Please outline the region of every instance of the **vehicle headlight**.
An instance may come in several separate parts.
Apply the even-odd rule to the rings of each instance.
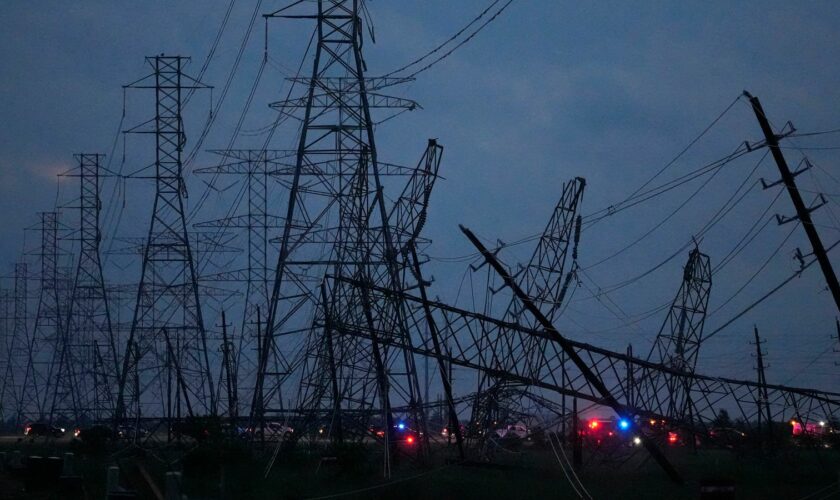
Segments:
[[[62,433],[66,432],[65,428],[60,428],[60,430]]]

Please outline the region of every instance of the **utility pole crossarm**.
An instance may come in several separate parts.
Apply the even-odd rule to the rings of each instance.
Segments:
[[[834,299],[836,307],[840,312],[840,285],[819,235],[811,217],[811,209],[806,206],[798,190],[795,179],[796,173],[791,172],[779,145],[779,136],[774,133],[758,98],[744,90],[744,95],[748,98],[770,149],[781,175],[781,181],[785,186],[797,213],[796,217],[800,220],[812,247],[813,252],[819,263],[829,289]]]

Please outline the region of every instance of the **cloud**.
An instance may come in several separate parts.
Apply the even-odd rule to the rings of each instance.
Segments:
[[[34,175],[38,178],[54,182],[65,183],[71,179],[63,175],[73,168],[71,165],[61,162],[42,162],[40,163],[34,163],[26,166],[26,171]]]

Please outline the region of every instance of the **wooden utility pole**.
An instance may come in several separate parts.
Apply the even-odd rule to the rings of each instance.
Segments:
[[[764,135],[771,152],[781,174],[781,181],[764,186],[769,187],[781,183],[785,186],[796,210],[796,217],[786,218],[778,217],[779,223],[783,224],[797,219],[801,222],[811,244],[813,252],[819,263],[829,289],[832,294],[838,311],[840,311],[840,286],[824,246],[814,225],[810,214],[817,207],[811,208],[806,207],[795,182],[795,177],[804,170],[791,172],[783,155],[779,143],[780,136],[774,133],[767,117],[757,97],[752,96],[749,92],[744,91],[744,95],[748,98]]]
[[[758,395],[756,399],[757,408],[758,430],[759,436],[762,436],[762,421],[766,419],[768,441],[767,444],[772,446],[772,415],[770,411],[765,372],[766,365],[764,363],[761,345],[765,342],[760,339],[757,327],[754,325],[754,344],[756,348],[756,352],[754,355],[756,359],[756,365],[758,389]]]

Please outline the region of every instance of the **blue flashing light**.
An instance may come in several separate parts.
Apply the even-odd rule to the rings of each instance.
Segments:
[[[400,430],[404,430],[405,428],[405,424],[403,422],[399,422],[401,423],[398,423],[398,429]]]
[[[623,418],[619,420],[618,425],[619,429],[624,430],[626,430],[630,428],[630,421],[627,419]]]

